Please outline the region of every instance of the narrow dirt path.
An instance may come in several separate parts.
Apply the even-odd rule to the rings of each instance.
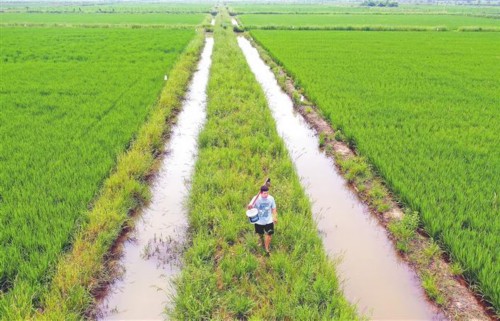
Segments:
[[[179,260],[184,248],[184,241],[187,228],[187,214],[183,203],[189,189],[188,183],[191,177],[197,153],[197,136],[206,119],[206,90],[211,62],[211,55],[214,43],[213,38],[206,38],[205,46],[197,69],[190,84],[187,97],[165,150],[166,155],[162,161],[158,175],[153,179],[152,200],[136,224],[135,229],[123,245],[123,256],[119,263],[123,273],[121,279],[114,283],[100,305],[102,318],[108,320],[129,319],[146,320],[159,320],[164,318],[163,314],[169,297],[173,294],[169,283],[180,271]]]
[[[278,131],[283,138],[293,159],[302,183],[313,202],[313,211],[326,249],[332,258],[339,259],[338,269],[339,277],[344,280],[344,292],[349,301],[358,305],[361,313],[369,315],[373,319],[426,320],[441,320],[445,317],[428,301],[416,275],[398,256],[384,230],[370,214],[368,209],[352,192],[329,158],[319,150],[317,136],[300,115],[294,113],[292,99],[282,91],[269,67],[262,61],[258,53],[244,37],[239,37],[238,42],[246,57],[252,71],[263,88],[274,117]]]

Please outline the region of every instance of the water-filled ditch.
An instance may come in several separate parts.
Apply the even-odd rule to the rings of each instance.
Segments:
[[[206,117],[206,88],[208,83],[212,49],[214,43],[213,38],[206,38],[205,44],[197,70],[194,74],[182,109],[165,150],[165,156],[162,160],[159,172],[152,182],[152,201],[144,210],[137,222],[134,230],[123,245],[123,256],[120,261],[123,272],[122,277],[110,286],[109,290],[100,305],[102,319],[109,320],[133,319],[138,320],[161,320],[165,318],[163,314],[166,306],[170,305],[169,298],[174,294],[169,281],[181,271],[180,263],[187,227],[187,214],[184,204],[189,188],[189,184],[197,154],[197,138]]]
[[[343,282],[343,290],[347,299],[358,306],[360,313],[367,315],[374,320],[423,320],[442,319],[442,316],[426,298],[417,276],[398,256],[384,229],[370,213],[367,208],[348,187],[345,180],[337,171],[332,160],[319,150],[317,135],[300,115],[294,112],[292,100],[280,88],[273,73],[260,57],[256,49],[243,37],[238,37],[238,42],[252,71],[264,90],[279,133],[284,140],[300,177],[302,183],[313,204],[313,212],[324,246],[330,257],[341,259],[337,265],[338,276]]]

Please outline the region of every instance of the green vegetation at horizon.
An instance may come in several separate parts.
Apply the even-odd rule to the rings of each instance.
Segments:
[[[37,308],[51,278],[60,255],[72,247],[72,238],[78,227],[85,223],[90,204],[98,194],[104,181],[116,164],[118,156],[126,150],[149,113],[165,83],[164,77],[196,32],[192,30],[120,29],[14,28],[1,28],[2,40],[0,50],[0,60],[2,80],[0,87],[0,104],[2,108],[0,115],[0,222],[2,229],[0,236],[0,313],[11,319],[23,319],[26,314]]]
[[[500,49],[500,35],[493,33],[472,34],[454,33],[377,32],[271,31],[254,30],[250,34],[283,65],[321,110],[324,115],[374,166],[398,197],[413,210],[419,211],[426,231],[443,245],[450,255],[464,267],[467,278],[479,286],[482,292],[498,311],[500,307],[500,222],[499,218],[500,170],[500,93],[500,65],[497,60]]]
[[[322,27],[333,26],[351,26],[355,27],[364,26],[403,27],[444,27],[449,30],[455,30],[461,27],[497,27],[500,31],[500,20],[488,18],[452,15],[388,15],[390,14],[378,15],[369,14],[343,15],[338,14],[332,15],[318,15],[310,14],[306,15],[294,14],[268,14],[264,15],[254,14],[246,14],[238,17],[245,28],[260,28],[268,26],[284,27],[291,28],[295,27],[312,26]]]
[[[12,12],[31,13],[35,12],[56,13],[58,14],[63,13],[208,13],[212,8],[213,4],[208,2],[193,3],[171,2],[165,2],[161,4],[144,2],[121,2],[113,4],[107,4],[87,2],[87,3],[60,2],[58,3],[37,1],[29,2],[18,2],[13,1],[4,3],[2,10],[6,12]]]
[[[66,13],[62,14],[40,13],[0,13],[0,23],[5,24],[31,24],[50,23],[55,24],[59,23],[70,24],[144,24],[189,25],[195,26],[202,23],[208,14],[169,14],[147,13],[140,13],[136,14],[124,13],[105,14],[97,13]]]
[[[248,14],[250,13],[263,14],[275,13],[280,14],[336,14],[334,13],[343,14],[414,14],[455,14],[500,16],[500,7],[496,6],[466,6],[462,5],[458,6],[450,5],[421,5],[399,4],[399,7],[373,7],[361,6],[358,4],[343,5],[337,4],[301,4],[295,3],[285,5],[271,2],[266,4],[248,3],[241,3],[230,3],[230,9],[232,13],[241,14]]]
[[[220,23],[215,28],[215,44],[208,91],[208,120],[199,138],[199,151],[189,199],[190,247],[185,254],[183,269],[176,283],[175,310],[171,311],[175,320],[226,320],[241,319],[264,320],[316,320],[327,319],[352,320],[357,318],[354,310],[342,296],[332,262],[326,256],[311,214],[311,206],[302,189],[284,144],[278,135],[262,89],[251,72],[237,43],[227,17],[221,28]],[[276,198],[278,210],[278,221],[272,243],[270,257],[265,257],[263,249],[258,244],[253,225],[249,224],[245,212],[247,203],[256,192],[267,176],[272,178],[271,194]]]

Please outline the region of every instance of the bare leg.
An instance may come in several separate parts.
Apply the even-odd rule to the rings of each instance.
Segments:
[[[259,246],[262,247],[263,247],[265,242],[264,241],[264,236],[263,234],[259,234]]]
[[[266,234],[265,237],[265,248],[266,252],[270,252],[270,245],[272,237],[271,235]]]

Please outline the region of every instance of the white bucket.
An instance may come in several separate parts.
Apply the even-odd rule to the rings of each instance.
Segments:
[[[253,208],[246,211],[246,214],[248,218],[250,223],[253,224],[254,224],[259,220],[259,216],[258,215],[259,211],[257,208]]]

